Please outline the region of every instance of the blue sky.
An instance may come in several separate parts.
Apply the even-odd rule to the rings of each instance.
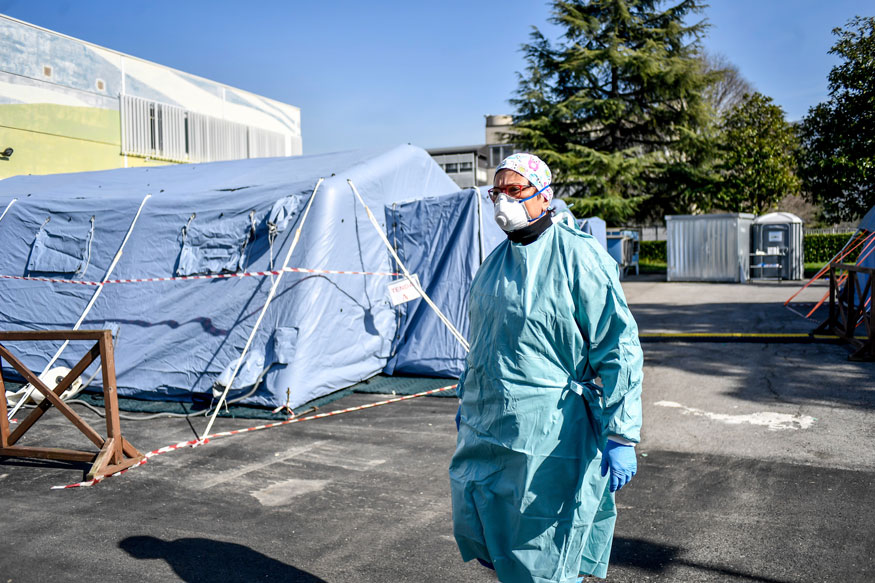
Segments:
[[[520,49],[534,25],[549,33],[550,5],[540,0],[443,0],[439,2],[394,2],[259,0],[244,2],[193,0],[126,2],[103,0],[0,0],[0,13],[107,47],[301,107],[304,154],[404,143],[433,147],[483,143],[485,114],[513,113],[508,102],[517,86],[517,75],[525,66]],[[871,0],[713,0],[703,14],[712,25],[703,43],[708,50],[725,56],[757,90],[775,99],[792,121],[827,97],[827,73],[838,61],[827,52],[836,39],[830,32],[854,16],[875,14]]]

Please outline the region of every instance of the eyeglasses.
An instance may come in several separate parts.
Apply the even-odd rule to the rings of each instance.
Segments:
[[[505,194],[512,198],[519,198],[525,190],[535,187],[531,185],[524,186],[518,185],[511,185],[507,187],[495,187],[488,190],[489,196],[492,202],[496,202],[500,194]]]

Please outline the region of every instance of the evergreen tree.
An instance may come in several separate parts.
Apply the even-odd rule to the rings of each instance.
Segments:
[[[796,175],[794,154],[798,148],[798,140],[791,125],[786,122],[783,109],[774,103],[772,99],[759,93],[743,96],[740,103],[727,112],[722,124],[720,167],[722,179],[717,197],[713,202],[723,210],[735,212],[751,212],[759,214],[771,210],[784,196],[798,194],[800,182]]]
[[[536,28],[524,48],[528,67],[512,102],[516,108],[514,143],[542,157],[552,168],[557,189],[580,215],[599,215],[609,222],[620,222],[638,213],[657,211],[669,197],[692,206],[697,192],[711,181],[698,158],[707,158],[709,108],[702,94],[715,77],[704,70],[698,44],[706,23],[685,24],[685,19],[702,11],[700,0],[675,0],[665,7],[665,0],[571,0],[554,2],[551,22],[565,28],[561,39],[553,43]]]
[[[801,126],[802,149],[799,159],[800,173],[807,191],[813,202],[820,205],[824,220],[830,221],[849,221],[859,218],[875,205],[875,17],[857,17],[849,22],[844,29],[836,28],[832,32],[840,38],[829,52],[840,57],[843,62],[832,69],[829,75],[829,100],[810,109]]]

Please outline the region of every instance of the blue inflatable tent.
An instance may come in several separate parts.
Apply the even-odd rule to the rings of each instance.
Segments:
[[[464,352],[449,332],[430,315],[421,299],[393,307],[387,287],[398,269],[346,180],[352,180],[405,262],[449,319],[466,334],[467,288],[481,260],[480,192],[459,189],[424,150],[406,145],[392,150],[119,170],[60,175],[12,177],[0,182],[0,292],[0,330],[70,329],[79,320],[101,280],[162,280],[106,284],[80,328],[114,330],[119,394],[150,399],[187,400],[227,382],[277,275],[167,280],[172,278],[265,272],[279,269],[299,227],[302,234],[288,266],[315,272],[286,272],[232,387],[231,398],[259,387],[244,403],[294,407],[387,370],[396,373],[456,376],[462,369]],[[16,343],[14,349],[33,370],[42,370],[59,343]],[[57,363],[71,367],[83,351],[69,347]],[[312,196],[312,208],[302,224],[303,209]],[[314,195],[318,179],[325,179]]]

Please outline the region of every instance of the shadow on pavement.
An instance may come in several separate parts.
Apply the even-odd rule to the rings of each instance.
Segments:
[[[6,457],[0,456],[0,467],[10,466],[15,467],[45,468],[50,469],[73,470],[81,470],[83,479],[91,468],[92,463],[60,460],[50,460],[34,458],[22,458]]]
[[[677,558],[683,549],[674,546],[658,544],[643,540],[615,537],[613,543],[611,558],[610,562],[612,567],[625,567],[657,574],[662,572],[669,566],[682,566],[726,577],[740,578],[745,580],[763,583],[789,583],[783,580],[759,576],[729,568],[718,566],[701,564]]]
[[[872,382],[872,363],[849,362],[850,347],[840,344],[803,344],[764,339],[760,342],[734,342],[725,340],[710,342],[644,342],[645,366],[670,368],[691,376],[699,375],[722,379],[733,397],[760,403],[778,402],[798,404],[817,403],[875,410],[875,387]],[[716,303],[710,304],[672,306],[651,304],[636,305],[632,308],[642,334],[654,331],[673,331],[685,333],[807,333],[814,329],[814,323],[796,316],[776,303]]]
[[[644,348],[646,366],[674,369],[693,378],[697,375],[719,379],[728,390],[726,394],[736,398],[758,403],[817,404],[875,410],[875,387],[872,382],[872,363],[848,362],[846,347],[837,345],[715,342],[690,344],[647,344]]]
[[[188,583],[205,583],[219,581],[226,583],[241,583],[255,581],[280,581],[294,583],[326,583],[323,579],[269,557],[242,545],[203,538],[183,538],[172,541],[166,541],[150,536],[133,536],[120,541],[119,547],[132,557],[138,559],[160,559],[165,561],[182,580]]]
[[[657,331],[665,331],[695,333],[810,333],[828,316],[828,306],[822,306],[808,319],[802,317],[787,308],[780,302],[716,302],[678,305],[666,304],[632,304],[631,309],[642,333]],[[794,304],[794,309],[807,314],[814,304]]]

